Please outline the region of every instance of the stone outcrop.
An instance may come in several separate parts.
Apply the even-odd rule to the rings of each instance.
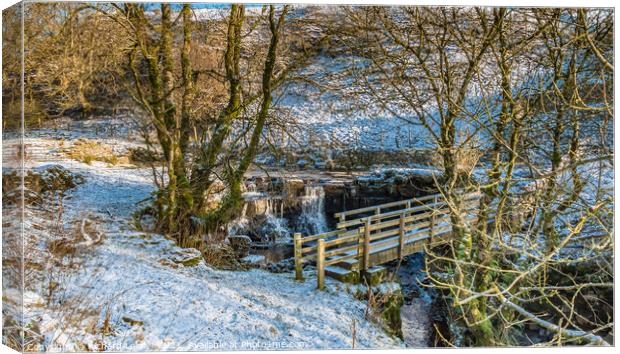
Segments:
[[[228,236],[228,240],[231,246],[238,258],[243,258],[249,255],[250,248],[252,241],[250,237],[243,235],[236,235],[234,236]]]

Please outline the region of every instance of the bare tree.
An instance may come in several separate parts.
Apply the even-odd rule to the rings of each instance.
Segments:
[[[610,157],[608,130],[612,117],[609,82],[612,78],[610,31],[613,27],[609,11],[455,8],[345,8],[347,20],[340,30],[335,32],[339,50],[353,57],[348,73],[357,79],[358,89],[352,97],[362,97],[405,122],[422,127],[441,156],[445,176],[436,183],[450,205],[453,236],[446,249],[427,249],[427,268],[434,287],[445,290],[454,305],[453,315],[472,335],[468,337],[454,333],[458,345],[524,344],[529,340],[523,331],[514,331],[528,323],[545,329],[554,343],[565,341],[606,344],[600,333],[609,333],[611,319],[605,315],[588,315],[595,305],[611,310],[603,304],[611,298],[605,290],[611,282],[610,203],[609,186]],[[461,189],[479,189],[483,196],[477,213],[473,216],[460,201]],[[478,155],[464,170],[461,158]],[[584,139],[597,149],[586,152],[583,147]],[[542,308],[547,314],[536,314]]]
[[[279,60],[279,48],[288,8],[270,6],[265,17],[247,19],[243,5],[232,5],[227,18],[215,23],[216,30],[211,32],[206,26],[194,23],[190,4],[183,5],[177,17],[169,4],[162,4],[158,18],[141,4],[113,5],[107,13],[126,29],[133,42],[128,53],[130,71],[134,82],[134,97],[148,115],[156,133],[156,140],[165,160],[165,178],[156,178],[161,181],[156,203],[161,229],[175,236],[183,243],[192,242],[192,237],[205,231],[214,232],[220,225],[224,225],[240,210],[243,177],[253,160],[260,145],[264,128],[271,111],[273,92],[286,76],[285,63]],[[223,44],[220,66],[207,63],[206,67],[196,67],[191,59],[195,36],[216,37],[212,51],[219,52],[218,45]],[[201,106],[200,99],[209,88],[205,85],[217,81],[220,100],[206,109],[194,109]],[[264,28],[268,34],[268,44],[261,44]],[[221,37],[219,32],[220,25],[225,27]],[[246,51],[256,51],[250,56]],[[255,84],[260,76],[260,85]]]

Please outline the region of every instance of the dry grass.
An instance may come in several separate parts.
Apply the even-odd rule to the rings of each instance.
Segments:
[[[75,241],[66,238],[57,239],[51,240],[48,244],[48,249],[52,255],[58,258],[62,258],[66,256],[72,255],[76,252]]]
[[[66,155],[71,158],[85,163],[90,164],[94,161],[100,161],[108,163],[112,165],[125,164],[129,164],[129,158],[126,156],[120,156],[115,153],[110,146],[94,141],[85,139],[81,139],[77,141],[67,150]]]

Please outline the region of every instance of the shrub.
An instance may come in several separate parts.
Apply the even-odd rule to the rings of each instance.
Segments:
[[[240,270],[245,269],[243,265],[238,261],[236,254],[233,248],[226,244],[223,243],[219,244],[207,244],[202,247],[201,251],[206,263],[216,268],[226,270]]]

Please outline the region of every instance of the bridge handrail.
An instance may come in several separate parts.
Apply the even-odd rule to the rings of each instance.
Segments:
[[[399,201],[392,202],[361,208],[340,212],[334,214],[334,217],[340,220],[340,222],[345,221],[347,216],[366,213],[371,211],[375,211],[375,215],[382,214],[381,210],[383,209],[396,207],[398,206],[407,205],[407,208],[410,208],[412,203],[424,204],[424,202],[438,198],[443,198],[441,193],[420,197],[411,198]],[[465,191],[462,189],[457,189],[455,193],[461,193]]]
[[[438,209],[434,207],[441,207],[447,204],[444,202],[436,202],[438,203],[427,204],[411,208],[398,210],[356,219],[338,223],[336,227],[339,228],[345,228],[358,225],[364,224],[367,219],[369,219],[372,221],[379,222],[387,218],[397,216],[404,212],[405,213],[414,213],[420,211]]]
[[[381,220],[387,218],[391,217],[396,216],[403,212],[408,212],[412,213],[421,211],[429,209],[442,209],[439,207],[447,206],[447,203],[444,201],[438,201],[428,204],[424,204],[417,206],[383,213],[360,218],[342,222],[339,222],[336,227],[339,228],[344,228],[353,226],[363,224],[364,220],[369,218],[373,221]],[[480,195],[479,193],[475,192],[466,194],[463,200],[468,201],[477,199]],[[442,195],[435,195],[433,197],[439,197]]]
[[[405,200],[392,202],[378,205],[355,209],[347,211],[339,212],[334,214],[335,217],[341,220],[347,216],[375,211],[376,214],[381,214],[381,209],[390,208],[409,204],[415,202],[421,202],[433,199],[436,195],[431,195],[418,198],[413,198]],[[376,211],[379,210],[379,212]]]

